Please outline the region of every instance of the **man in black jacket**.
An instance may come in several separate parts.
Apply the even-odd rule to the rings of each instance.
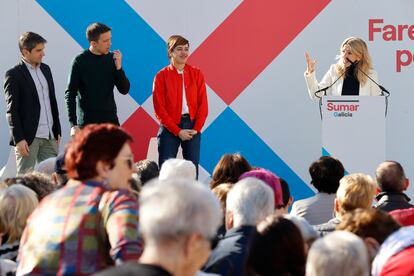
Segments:
[[[21,174],[33,169],[36,163],[57,155],[61,132],[58,109],[55,94],[55,90],[51,71],[48,65],[42,63],[46,40],[38,34],[31,32],[24,32],[19,39],[19,46],[22,57],[22,61],[14,67],[6,72],[4,86],[6,105],[6,114],[9,126],[10,138],[10,145],[15,146],[17,173]]]
[[[67,89],[65,93],[65,100],[71,127],[71,137],[81,128],[88,124],[97,123],[111,123],[119,125],[119,121],[117,115],[117,109],[114,97],[114,87],[116,86],[119,92],[124,95],[128,94],[130,87],[130,83],[122,67],[122,53],[118,50],[110,51],[112,35],[111,34],[111,28],[101,23],[94,23],[89,25],[86,31],[86,35],[90,46],[80,54],[75,57],[73,61]],[[79,105],[77,115],[77,100]]]
[[[404,192],[408,187],[409,182],[405,175],[403,168],[398,162],[394,161],[385,161],[379,165],[376,171],[376,177],[378,185],[381,191],[376,197],[378,201],[375,207],[384,211],[389,212],[399,209],[404,209],[411,208],[410,199]]]

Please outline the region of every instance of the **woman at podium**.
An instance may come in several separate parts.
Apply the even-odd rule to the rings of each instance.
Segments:
[[[371,58],[366,44],[362,39],[354,37],[349,37],[343,41],[340,47],[340,52],[338,56],[338,62],[331,65],[329,70],[324,76],[321,82],[318,82],[315,75],[316,60],[312,60],[309,54],[305,53],[307,68],[304,74],[308,90],[309,95],[312,99],[316,99],[324,95],[337,96],[378,96],[382,93],[377,85],[367,77],[368,76],[378,83],[377,73],[373,70]],[[316,92],[323,88],[329,88],[325,91]]]

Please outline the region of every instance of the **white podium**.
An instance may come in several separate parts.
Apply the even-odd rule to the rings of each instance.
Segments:
[[[385,160],[385,98],[380,96],[324,96],[322,100],[322,155],[332,156],[338,158],[342,163],[348,173],[356,173],[360,172],[375,176],[375,170],[378,165]]]

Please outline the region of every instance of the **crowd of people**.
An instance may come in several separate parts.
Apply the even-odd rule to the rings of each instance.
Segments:
[[[167,54],[171,63],[156,74],[153,89],[154,112],[161,125],[158,134],[159,161],[143,160],[136,163],[131,149],[132,137],[120,127],[114,97],[114,88],[124,95],[130,91],[130,84],[122,65],[122,53],[118,50],[111,51],[111,28],[101,23],[92,23],[85,32],[90,46],[74,58],[65,95],[65,101],[71,126],[71,140],[60,155],[58,149],[62,133],[51,70],[43,61],[46,39],[32,31],[23,33],[19,41],[22,61],[6,73],[4,84],[11,145],[15,147],[17,172],[16,177],[5,179],[0,185],[0,275],[235,275],[265,276],[270,275],[348,275],[353,276],[376,275],[414,275],[414,266],[411,261],[414,251],[414,208],[405,192],[409,184],[403,168],[397,161],[385,161],[377,166],[376,179],[362,173],[345,175],[345,168],[338,159],[328,156],[321,157],[309,166],[311,183],[317,192],[314,196],[294,201],[289,188],[290,183],[265,168],[258,168],[239,153],[224,154],[217,164],[209,186],[197,181],[202,129],[208,114],[208,103],[204,76],[200,70],[187,64],[189,53],[189,41],[180,35],[172,35],[167,42]],[[306,53],[307,68],[305,75],[310,97],[315,99],[320,88],[326,86],[330,95],[381,95],[381,90],[366,78],[377,79],[365,42],[360,38],[351,37],[342,42],[338,63],[333,65],[320,83],[315,79],[315,61]],[[179,146],[183,151],[183,159],[175,159]]]
[[[214,169],[210,186],[197,181],[195,163],[182,159],[167,159],[160,168],[155,161],[143,160],[135,163],[131,149],[132,137],[121,128],[112,124],[90,124],[79,130],[66,147],[64,154],[46,161],[54,164],[52,173],[45,165],[41,172],[33,172],[3,180],[0,191],[0,275],[145,275],[397,275],[413,275],[414,269],[411,259],[414,254],[414,208],[405,192],[408,186],[408,180],[401,165],[394,161],[385,161],[377,166],[376,179],[361,173],[346,175],[341,161],[324,155],[309,166],[311,183],[318,192],[312,197],[292,202],[288,182],[266,169],[256,167],[239,153],[224,154]]]

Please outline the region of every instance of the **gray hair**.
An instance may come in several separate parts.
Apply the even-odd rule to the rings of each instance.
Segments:
[[[171,178],[184,178],[194,180],[196,179],[196,169],[194,164],[190,161],[182,159],[177,159],[173,158],[165,161],[162,165],[161,170],[160,168],[159,179],[161,180],[165,180]]]
[[[328,276],[332,275],[341,276],[370,276],[369,259],[367,250],[362,239],[352,233],[345,231],[335,231],[314,242],[309,252],[306,267],[306,276]]]
[[[236,183],[232,189],[228,192],[226,203],[227,212],[233,213],[234,227],[245,225],[255,226],[273,212],[275,203],[274,202],[274,195],[272,189],[266,184],[263,181],[256,178],[248,177]]]
[[[140,197],[140,230],[143,235],[145,242],[149,242],[156,243],[195,233],[199,233],[206,238],[211,238],[215,236],[217,229],[222,221],[222,214],[218,200],[211,191],[202,184],[194,180],[180,178],[178,179],[160,180],[156,179],[151,181],[143,187]]]

